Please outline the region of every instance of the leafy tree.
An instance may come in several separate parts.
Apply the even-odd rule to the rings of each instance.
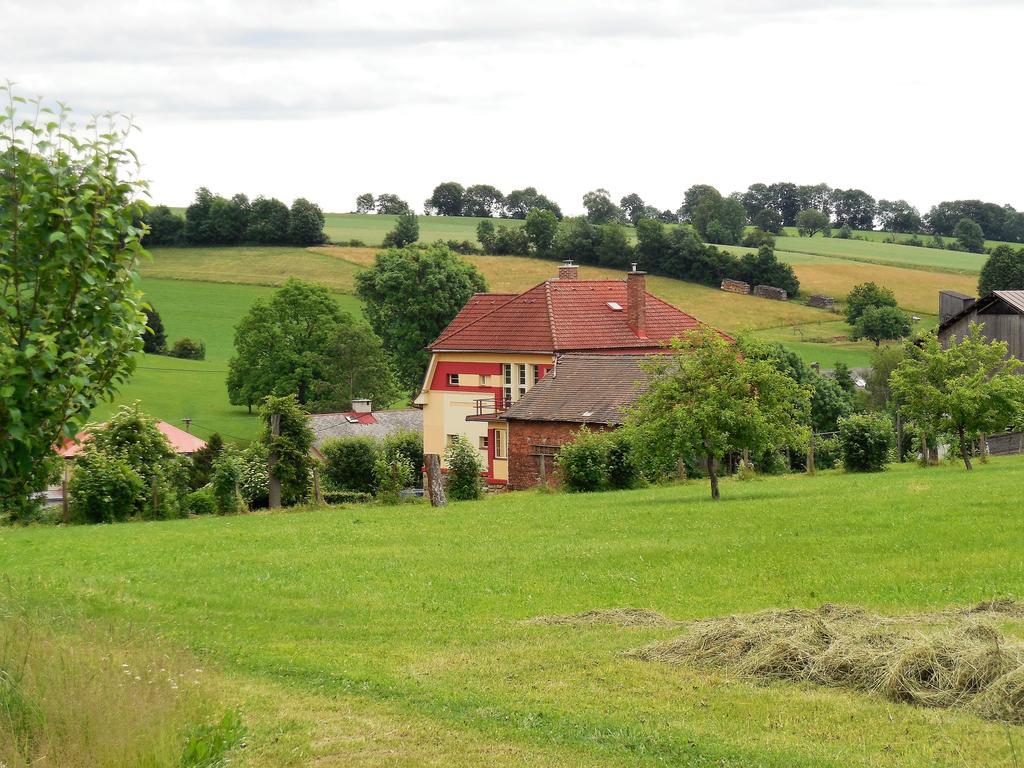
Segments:
[[[529,239],[522,226],[500,225],[495,229],[492,251],[494,254],[527,256],[529,252]]]
[[[310,427],[307,413],[301,408],[293,394],[280,397],[270,396],[264,399],[260,413],[263,423],[263,429],[258,439],[259,443],[265,447],[268,455],[276,455],[277,459],[272,472],[281,482],[281,498],[283,506],[291,506],[308,500],[314,461],[310,452],[316,435]],[[275,416],[279,421],[279,435],[273,435],[272,422]]]
[[[206,242],[210,244],[227,245],[237,244],[243,241],[247,233],[248,221],[251,211],[251,206],[247,197],[243,194],[237,194],[229,200],[219,196],[215,196],[210,204],[205,227]]]
[[[142,219],[148,229],[142,241],[146,247],[159,246],[173,246],[182,244],[185,222],[183,218],[173,213],[165,204],[145,209]]]
[[[533,208],[527,213],[524,229],[530,244],[536,255],[542,258],[550,257],[558,227],[558,220],[554,213],[548,210]]]
[[[791,266],[778,261],[772,248],[767,245],[761,245],[756,255],[747,253],[740,260],[740,275],[741,279],[753,285],[761,284],[777,287],[787,291],[790,296],[794,296],[798,293],[800,284]]]
[[[641,197],[636,193],[632,193],[623,197],[618,205],[628,221],[635,226],[639,222],[641,218],[655,218],[656,216],[648,216],[647,206]]]
[[[879,286],[873,282],[867,282],[856,285],[852,288],[847,296],[846,303],[846,322],[851,325],[855,325],[862,314],[870,307],[897,307],[897,302],[895,296],[891,289]]]
[[[492,217],[500,215],[504,202],[504,197],[500,190],[491,185],[479,184],[468,186],[463,196],[463,211],[461,215],[479,217]]]
[[[556,459],[556,467],[562,487],[569,492],[594,492],[602,489],[608,472],[607,460],[608,456],[607,446],[601,434],[594,433],[585,426],[578,431],[572,441],[562,446]]]
[[[375,493],[374,467],[380,452],[380,447],[374,439],[363,437],[329,439],[324,442],[320,449],[324,457],[324,478],[334,489],[370,493]]]
[[[621,217],[622,213],[612,200],[607,190],[603,189],[597,189],[585,194],[583,198],[583,204],[587,212],[587,219],[593,224],[605,224],[618,221]]]
[[[406,457],[399,455],[389,455],[382,452],[378,454],[374,467],[374,478],[377,489],[377,498],[384,504],[397,504],[401,498],[401,491],[413,482],[414,468]]]
[[[834,219],[838,224],[847,226],[853,229],[868,230],[873,228],[876,211],[875,199],[863,190],[855,189],[847,190],[834,190],[832,197],[832,208]]]
[[[851,399],[856,391],[856,385],[853,380],[850,368],[845,362],[840,361],[836,361],[834,365],[833,374],[833,379],[846,396]]]
[[[322,244],[326,239],[324,232],[325,218],[320,207],[304,198],[297,198],[290,209],[288,234],[291,244],[302,246]]]
[[[748,219],[756,225],[755,219],[763,212],[767,211],[776,216],[781,224],[781,215],[774,209],[767,185],[760,183],[756,183],[749,186],[747,191],[740,194],[739,198],[745,209]]]
[[[77,458],[75,471],[71,477],[68,489],[70,510],[73,517],[84,522],[95,523],[115,522],[125,520],[134,513],[136,500],[144,493],[145,487],[142,479],[123,458],[87,448]]]
[[[529,211],[534,208],[545,211],[549,211],[555,215],[557,219],[562,220],[562,211],[558,205],[532,187],[528,187],[521,190],[514,190],[505,196],[503,210],[504,218],[525,219]]]
[[[398,215],[395,227],[384,237],[383,246],[387,248],[403,248],[416,242],[419,238],[419,231],[418,218],[410,210]]]
[[[806,209],[799,212],[796,218],[796,226],[801,237],[812,237],[819,231],[823,232],[829,228],[829,219],[827,215],[816,209]]]
[[[245,501],[240,489],[246,465],[244,459],[231,451],[223,451],[220,455],[213,460],[209,474],[211,494],[216,512],[221,515],[236,514],[244,509]]]
[[[381,442],[381,450],[388,456],[401,456],[408,460],[413,469],[413,484],[421,484],[424,462],[423,439],[421,432],[410,431],[394,432],[386,436]]]
[[[357,293],[364,304],[367,318],[391,355],[400,384],[409,390],[419,388],[429,360],[428,346],[454,318],[474,293],[486,291],[486,283],[476,268],[451,252],[446,246],[436,244],[420,248],[391,249],[378,254],[374,266],[356,275]]]
[[[1024,249],[1014,249],[1006,245],[1001,245],[994,248],[981,271],[978,287],[979,294],[984,295],[997,290],[1024,290]]]
[[[1007,342],[999,340],[988,341],[977,324],[972,323],[965,337],[952,340],[945,350],[933,334],[916,345],[907,345],[907,355],[890,377],[890,387],[901,411],[931,436],[955,435],[966,469],[972,469],[969,441],[977,436],[1002,430],[1019,421],[1024,413],[1024,376],[1019,375],[1024,368],[1024,363],[1009,355]]]
[[[719,244],[738,244],[742,238],[746,219],[745,210],[739,200],[731,197],[723,198],[715,192],[704,195],[692,213],[691,220],[698,233],[708,242]]]
[[[900,345],[891,345],[884,347],[877,347],[872,351],[870,360],[871,366],[866,378],[866,388],[868,403],[873,409],[880,410],[889,408],[891,401],[890,380],[892,373],[902,361],[905,355],[904,347]]]
[[[376,200],[376,210],[378,214],[389,215],[400,215],[411,211],[407,202],[398,197],[397,195],[389,193],[385,193],[378,196]]]
[[[356,200],[356,212],[362,214],[370,214],[374,212],[375,206],[375,201],[372,193],[365,193],[358,196]]]
[[[853,339],[868,339],[874,342],[877,348],[881,341],[901,339],[909,335],[911,330],[910,317],[904,312],[896,307],[886,306],[870,306],[865,309],[854,325]]]
[[[623,226],[617,223],[612,223],[598,226],[598,239],[595,251],[596,260],[599,265],[612,268],[625,269],[634,259],[634,249]]]
[[[751,222],[754,226],[768,233],[775,234],[780,234],[783,232],[782,219],[779,213],[771,209],[765,208],[752,217]]]
[[[819,195],[821,190],[815,187],[804,188],[788,182],[774,183],[768,186],[768,193],[771,200],[771,208],[780,214],[784,226],[797,226],[797,216],[804,207],[813,207],[828,215],[828,198],[819,205],[810,202],[810,198],[814,197],[816,191]],[[826,198],[831,191],[826,185],[819,185],[826,188]],[[808,203],[804,204],[806,198]]]
[[[454,442],[450,443],[446,448],[444,457],[448,472],[446,477],[448,495],[453,500],[472,500],[480,498],[483,494],[481,475],[483,469],[480,458],[479,451],[471,445],[465,437],[459,435]]]
[[[552,245],[552,256],[558,260],[574,260],[582,264],[597,264],[597,247],[600,237],[598,228],[583,216],[566,218],[560,224],[556,232]]]
[[[697,184],[688,188],[684,194],[684,200],[678,212],[678,218],[682,221],[691,222],[698,206],[707,196],[716,199],[721,199],[721,195],[716,188],[710,185],[702,184]]]
[[[286,204],[274,198],[257,197],[251,204],[246,235],[248,241],[258,244],[270,245],[287,243],[289,238],[290,213]]]
[[[225,451],[225,445],[222,436],[215,431],[206,442],[205,446],[194,453],[191,458],[192,464],[191,468],[190,487],[195,490],[209,484],[214,461]]]
[[[917,209],[904,200],[889,201],[884,199],[878,201],[876,212],[878,224],[882,230],[903,233],[915,233],[921,231],[923,224],[922,217]]]
[[[486,253],[495,253],[496,231],[494,223],[490,221],[480,221],[477,226],[476,233],[477,239]]]
[[[160,315],[152,305],[147,305],[143,307],[146,318],[145,329],[142,334],[143,352],[150,354],[163,354],[166,350],[166,335]]]
[[[267,303],[258,299],[235,328],[235,355],[229,362],[227,385],[230,403],[251,407],[270,395],[295,394],[300,405],[314,405],[320,408],[346,408],[353,396],[372,396],[384,405],[394,400],[396,389],[382,344],[371,329],[342,312],[326,287],[289,279]]]
[[[726,453],[747,450],[757,454],[786,445],[798,445],[806,440],[809,394],[791,378],[765,360],[749,360],[713,331],[706,329],[689,335],[674,345],[674,354],[659,355],[649,363],[651,376],[648,390],[640,396],[626,421],[640,439],[663,454],[678,459],[697,457],[703,459],[709,475],[712,499],[719,499],[717,463]]]
[[[190,244],[199,245],[212,243],[214,239],[209,223],[210,213],[216,196],[207,187],[201,187],[197,190],[194,202],[187,207],[185,214],[185,224],[183,232],[184,239]]]
[[[16,513],[28,502],[28,490],[38,484],[54,445],[79,431],[100,398],[110,398],[133,370],[132,354],[141,350],[145,319],[135,273],[141,254],[142,184],[133,177],[138,161],[124,145],[128,131],[116,117],[72,142],[59,135],[68,131],[70,116],[63,108],[53,120],[18,120],[13,96],[9,109],[0,113],[0,280],[0,468],[0,504]]]
[[[884,469],[889,457],[889,451],[893,443],[893,426],[888,416],[873,414],[854,414],[841,419],[838,426],[841,455],[845,469],[852,472],[878,472]]]
[[[962,249],[975,253],[983,253],[985,238],[982,228],[979,224],[968,218],[962,218],[957,224],[953,231],[953,235]]]
[[[444,216],[463,216],[463,211],[465,190],[461,184],[452,181],[439,184],[434,189],[431,196],[424,203],[424,213],[433,214]]]

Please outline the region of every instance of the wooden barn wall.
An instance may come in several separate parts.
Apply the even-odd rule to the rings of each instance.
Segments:
[[[940,339],[944,347],[948,346],[950,338],[961,338],[965,335],[971,322],[983,323],[983,335],[990,339],[998,339],[1006,341],[1009,347],[1009,353],[1019,359],[1024,359],[1024,316],[1016,314],[1006,314],[978,315],[972,312],[943,331]]]

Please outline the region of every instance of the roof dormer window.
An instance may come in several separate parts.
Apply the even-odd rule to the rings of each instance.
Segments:
[[[618,302],[612,301],[607,302],[607,306],[614,311],[623,311],[623,308]]]

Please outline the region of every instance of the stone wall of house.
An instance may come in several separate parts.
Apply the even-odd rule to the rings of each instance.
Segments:
[[[534,455],[537,451],[535,446],[552,446],[556,448],[566,443],[571,442],[582,427],[580,423],[535,421],[529,422],[509,421],[508,440],[508,490],[522,490],[536,486],[540,481],[540,457]],[[544,459],[548,480],[557,486],[558,479],[554,475],[554,456],[546,456]],[[594,432],[608,431],[613,428],[605,425],[588,425],[588,429]]]

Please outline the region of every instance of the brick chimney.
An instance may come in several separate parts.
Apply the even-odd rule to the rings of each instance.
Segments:
[[[372,399],[353,399],[351,402],[352,411],[356,413],[365,413],[367,414],[372,413]]]
[[[578,280],[578,265],[573,264],[572,260],[565,260],[562,265],[559,266],[558,277],[559,280]]]
[[[626,307],[629,326],[640,338],[647,338],[646,329],[646,307],[645,272],[637,270],[637,264],[633,262],[631,271],[627,273],[626,283],[627,293]]]

